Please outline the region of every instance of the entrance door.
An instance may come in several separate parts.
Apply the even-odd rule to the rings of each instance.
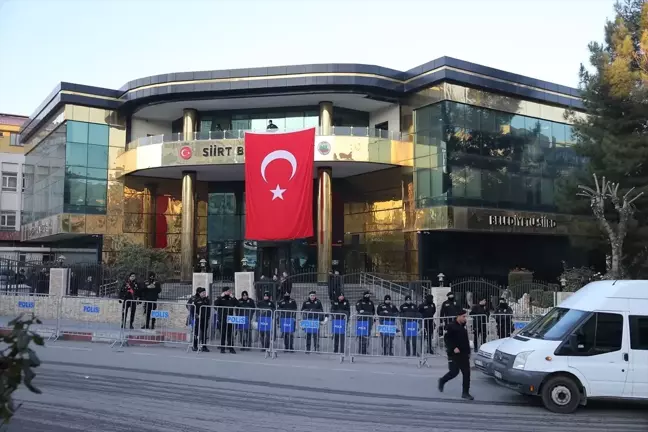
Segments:
[[[275,276],[279,279],[283,271],[289,272],[290,267],[290,243],[273,243],[275,244],[258,245],[257,250],[257,268],[259,271],[256,277],[264,276],[267,278],[272,278]]]

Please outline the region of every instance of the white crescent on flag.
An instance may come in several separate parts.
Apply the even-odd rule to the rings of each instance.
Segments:
[[[298,166],[297,161],[295,157],[291,152],[284,150],[275,150],[266,155],[261,164],[260,168],[262,177],[267,184],[266,174],[265,172],[268,165],[273,161],[282,159],[287,161],[291,164],[292,172],[289,181],[293,178],[296,172]]]

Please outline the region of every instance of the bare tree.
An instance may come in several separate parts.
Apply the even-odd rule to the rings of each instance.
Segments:
[[[611,254],[608,271],[606,275],[606,279],[618,279],[623,278],[625,271],[622,263],[623,253],[623,246],[628,227],[628,222],[632,219],[636,207],[632,204],[644,193],[633,194],[633,187],[620,198],[618,192],[619,184],[607,181],[605,177],[601,178],[600,184],[596,174],[593,174],[595,189],[581,185],[577,186],[580,191],[577,195],[589,198],[591,210],[602,228],[608,237],[611,249]],[[616,223],[611,223],[606,217],[605,207],[608,201],[611,202],[618,216]]]

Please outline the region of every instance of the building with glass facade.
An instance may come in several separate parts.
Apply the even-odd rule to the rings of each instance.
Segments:
[[[555,198],[556,183],[582,162],[575,154],[568,111],[582,116],[578,90],[446,57],[404,72],[371,65],[329,64],[163,74],[134,80],[115,90],[61,82],[22,127],[22,141],[27,148],[22,241],[96,248],[101,259],[109,261],[124,240],[169,250],[176,258],[181,279],[188,279],[198,261],[205,257],[217,275],[230,276],[247,264],[260,275],[283,271],[361,270],[398,273],[417,279],[436,275],[501,277],[516,267],[533,270],[538,278],[556,278],[563,261],[588,264],[597,260],[579,247],[579,238],[592,235],[591,219],[561,213]],[[260,243],[244,238],[245,217],[244,194],[245,132],[252,130],[295,130],[316,126],[314,196],[315,236],[286,243]]]

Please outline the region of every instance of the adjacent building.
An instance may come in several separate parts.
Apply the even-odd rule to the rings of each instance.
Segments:
[[[556,203],[556,184],[582,162],[574,153],[572,131],[567,111],[577,116],[583,105],[575,89],[443,56],[406,72],[371,65],[328,64],[174,73],[136,79],[115,90],[62,82],[43,102],[20,130],[26,153],[22,240],[68,247],[95,247],[101,259],[110,261],[123,240],[168,250],[176,257],[180,278],[186,280],[203,257],[217,274],[229,276],[245,267],[254,268],[258,275],[284,271],[362,270],[403,274],[414,279],[444,273],[447,277],[476,276],[503,278],[514,268],[528,268],[539,278],[556,279],[563,259],[575,264],[593,264],[599,259],[580,247],[579,239],[593,232],[590,219],[561,213]],[[284,130],[316,127],[314,188],[315,236],[284,243],[260,243],[244,238],[245,210],[244,188],[245,131],[268,129]]]

